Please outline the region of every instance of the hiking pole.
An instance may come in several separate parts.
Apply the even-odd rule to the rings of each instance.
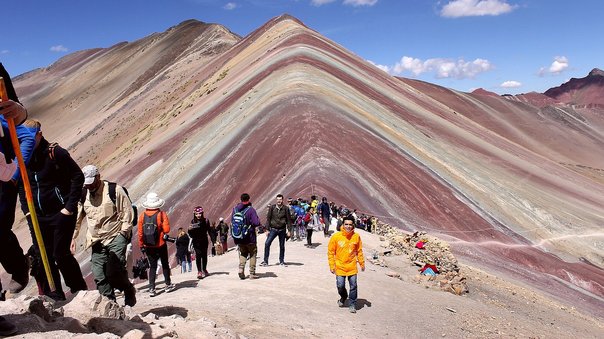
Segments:
[[[12,118],[7,119],[11,141],[18,163],[25,190],[26,197],[35,235],[40,252],[48,283],[51,291],[55,291],[55,286],[52,274],[51,273],[48,259],[37,217],[33,201],[33,197],[29,180],[17,136],[14,120]],[[0,97],[1,101],[8,100],[8,96],[3,78],[0,76]]]

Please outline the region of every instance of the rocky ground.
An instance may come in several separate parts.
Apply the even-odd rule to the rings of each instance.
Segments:
[[[107,338],[166,338],[246,337],[251,338],[319,337],[370,338],[399,337],[504,337],[561,338],[565,337],[604,338],[604,321],[579,312],[580,305],[561,304],[542,294],[506,277],[499,277],[459,263],[448,252],[447,244],[425,234],[408,235],[381,229],[379,235],[360,231],[368,261],[366,271],[359,274],[359,297],[356,315],[349,313],[347,308],[338,308],[334,276],[328,270],[326,255],[328,239],[319,234],[314,236],[313,248],[303,247],[304,242],[286,243],[286,267],[278,266],[278,240],[273,243],[268,267],[257,267],[258,280],[241,280],[237,276],[237,252],[232,250],[223,255],[209,258],[208,269],[212,275],[197,281],[195,272],[179,273],[179,268],[173,269],[173,281],[178,286],[175,291],[150,298],[145,283],[138,284],[138,302],[135,307],[113,308],[94,291],[79,294],[61,305],[26,296],[18,296],[0,304],[0,313],[17,324],[21,330],[17,337],[28,338],[102,337]],[[448,258],[444,266],[448,272],[431,279],[418,274],[419,264],[429,256],[431,260]],[[413,249],[417,238],[427,239],[428,246],[423,250]],[[464,287],[458,296],[454,284]],[[259,251],[259,264],[264,251],[262,245]],[[266,236],[260,235],[259,242],[263,245]],[[160,277],[158,287],[162,290],[164,285]]]

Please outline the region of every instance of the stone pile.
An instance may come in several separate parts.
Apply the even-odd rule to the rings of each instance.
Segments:
[[[411,234],[406,234],[400,230],[388,224],[379,223],[376,227],[375,232],[383,242],[381,246],[386,249],[381,254],[391,253],[394,255],[403,254],[407,255],[412,263],[422,268],[426,264],[434,264],[439,271],[437,276],[429,276],[419,275],[414,278],[418,282],[427,282],[443,290],[458,295],[469,292],[466,282],[466,277],[460,271],[458,261],[452,253],[449,246],[446,242],[441,240],[422,231],[417,231]],[[415,248],[419,241],[424,243],[423,249]]]

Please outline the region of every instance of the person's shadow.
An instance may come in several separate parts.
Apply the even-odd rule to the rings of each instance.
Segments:
[[[361,298],[357,299],[357,309],[359,310],[365,307],[371,307],[372,305],[373,304],[369,301],[365,299],[359,299]]]
[[[275,278],[278,276],[273,272],[265,272],[263,273],[256,273],[256,275],[260,278]]]

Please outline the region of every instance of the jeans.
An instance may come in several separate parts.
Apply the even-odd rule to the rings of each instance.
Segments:
[[[115,301],[114,288],[124,291],[132,285],[128,279],[128,273],[126,270],[126,247],[129,241],[121,234],[115,237],[109,244],[105,246],[100,242],[95,243],[92,247],[91,264],[91,268],[99,293]]]
[[[274,239],[278,236],[279,238],[279,249],[280,247],[279,262],[284,263],[285,248],[285,244],[286,230],[284,229],[271,229],[265,243],[264,254],[264,263],[268,263],[269,256],[270,252],[270,247]]]
[[[357,274],[346,277],[347,276],[336,276],[336,283],[341,302],[345,302],[348,297],[350,300],[350,305],[356,305],[357,297]],[[348,295],[345,285],[346,278],[348,278],[350,288],[350,292]]]

